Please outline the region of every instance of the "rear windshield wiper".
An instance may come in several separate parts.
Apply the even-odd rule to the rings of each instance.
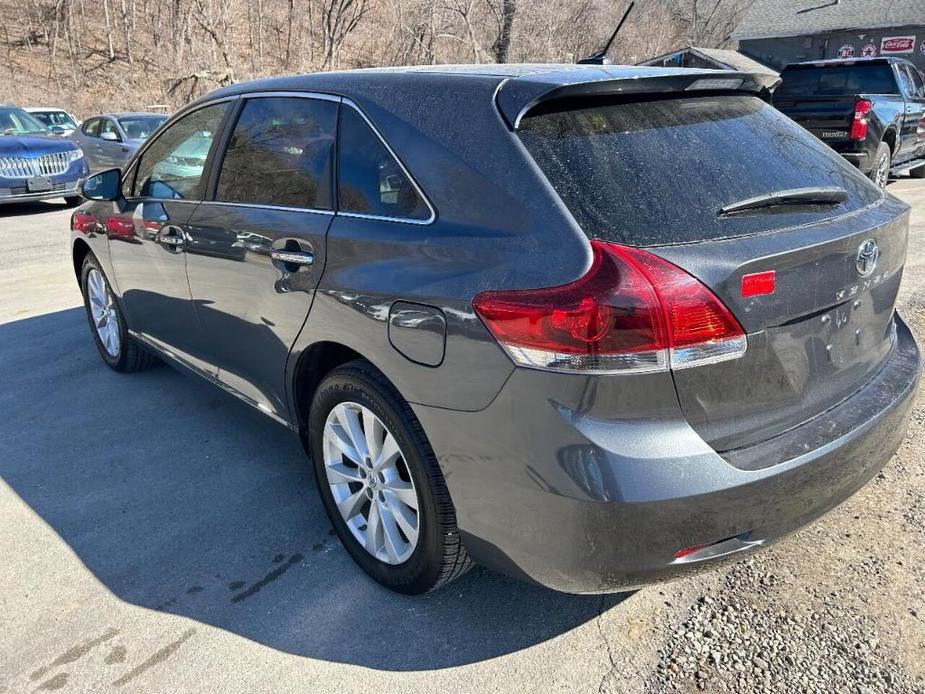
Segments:
[[[722,207],[718,212],[718,216],[723,216],[751,210],[757,210],[789,205],[834,205],[844,202],[848,199],[848,192],[838,187],[807,187],[778,191],[742,200]]]

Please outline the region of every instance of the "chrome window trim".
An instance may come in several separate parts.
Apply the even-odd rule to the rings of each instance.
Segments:
[[[261,91],[226,96],[208,100],[175,114],[160,126],[165,130],[184,117],[203,108],[224,102],[257,98],[281,97],[315,99],[333,102],[350,107],[357,112],[393,158],[430,211],[430,216],[426,219],[418,219],[345,211],[339,209],[329,210],[314,208],[299,208],[256,203],[246,203],[201,199],[194,200],[190,199],[132,198],[133,200],[157,202],[203,203],[285,211],[292,211],[407,224],[430,225],[436,221],[437,215],[435,208],[428,197],[412,175],[401,159],[372,122],[352,99],[330,93],[303,91]],[[126,168],[121,181],[123,184],[128,173],[157,138],[150,138],[136,153]],[[335,153],[339,153],[339,122],[337,135],[338,143]],[[334,185],[339,186],[339,175]]]
[[[400,158],[359,106],[348,97],[342,98],[342,104],[350,107],[360,115],[396,162],[430,211],[430,217],[424,220],[404,217],[395,217],[356,212],[337,210],[336,214],[339,216],[420,225],[430,225],[437,219],[436,210],[415,179]],[[338,175],[338,189],[341,177]],[[338,141],[340,133],[338,127]],[[338,143],[338,155],[339,153],[339,141]]]
[[[181,119],[203,108],[221,103],[240,99],[239,94],[210,100],[176,113],[159,126],[158,130],[162,129],[166,130]],[[141,159],[146,151],[163,134],[158,132],[156,137],[150,137],[145,142],[134,154],[127,163],[120,181],[120,188],[124,185],[126,177],[131,170]],[[175,202],[179,201],[188,202],[204,202],[201,198],[196,200],[161,198],[151,198],[131,197],[132,200],[168,201]],[[131,187],[134,191],[134,180]]]
[[[283,206],[264,203],[244,203],[228,201],[210,200],[203,200],[201,204],[260,209],[293,212],[303,212],[313,214],[319,214],[335,216],[335,211],[316,208],[310,208]]]

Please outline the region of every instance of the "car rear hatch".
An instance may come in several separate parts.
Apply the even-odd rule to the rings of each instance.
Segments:
[[[850,127],[853,120],[858,97],[854,96],[802,97],[790,98],[775,96],[774,105],[783,113],[821,139],[827,141],[848,140]]]
[[[703,438],[719,452],[760,442],[813,418],[854,394],[881,367],[895,341],[893,312],[906,254],[908,211],[904,204],[883,195],[840,157],[755,96],[733,91],[701,94],[612,95],[543,103],[519,116],[516,133],[589,238],[647,250],[687,271],[710,289],[736,317],[747,336],[746,354],[730,361],[672,370],[677,392],[684,415]],[[752,274],[765,281],[754,284],[746,278]]]

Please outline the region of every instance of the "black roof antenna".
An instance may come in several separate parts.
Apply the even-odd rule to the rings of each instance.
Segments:
[[[602,49],[598,52],[588,57],[578,60],[578,64],[597,64],[599,65],[610,64],[613,62],[606,56],[610,49],[618,34],[633,8],[635,4],[635,0],[631,1],[624,14],[610,38]]]

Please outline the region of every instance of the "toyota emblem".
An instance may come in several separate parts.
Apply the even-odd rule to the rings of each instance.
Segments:
[[[856,269],[860,276],[865,277],[869,276],[875,271],[879,258],[880,251],[876,243],[873,239],[867,239],[858,249],[856,260]]]

